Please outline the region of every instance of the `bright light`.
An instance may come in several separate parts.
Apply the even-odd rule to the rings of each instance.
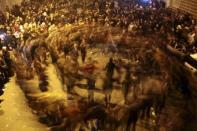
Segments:
[[[147,3],[151,0],[141,0],[141,2],[146,3]]]
[[[6,35],[7,34],[3,33],[1,34],[0,35],[0,39],[3,40],[5,39]]]

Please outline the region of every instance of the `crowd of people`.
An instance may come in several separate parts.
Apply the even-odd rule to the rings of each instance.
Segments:
[[[160,33],[165,39],[169,39],[173,46],[177,48],[185,51],[194,52],[196,51],[196,19],[188,14],[184,14],[178,11],[174,11],[165,8],[164,4],[160,1],[155,0],[144,3],[139,0],[133,0],[126,3],[123,1],[105,1],[99,0],[79,2],[75,1],[76,0],[70,1],[62,0],[56,1],[52,0],[48,1],[43,0],[43,1],[32,0],[30,1],[23,1],[20,6],[18,4],[11,9],[7,8],[5,13],[1,13],[1,20],[0,18],[1,30],[3,30],[10,35],[14,35],[16,39],[24,40],[27,37],[46,32],[56,29],[63,25],[72,23],[79,24],[84,24],[82,23],[91,24],[99,24],[108,26],[119,27],[123,29],[123,33],[126,32],[130,32],[139,34],[149,34]],[[18,44],[21,46],[23,45],[20,41]]]
[[[146,2],[139,0],[124,1],[118,0],[86,0],[82,1],[74,0],[25,0],[19,5],[15,5],[10,10],[7,6],[5,12],[0,12],[0,46],[2,54],[1,57],[1,88],[9,81],[9,77],[13,75],[11,67],[11,63],[9,57],[9,50],[13,50],[17,52],[32,72],[38,75],[40,81],[39,85],[41,92],[47,92],[48,83],[45,71],[49,63],[54,63],[60,71],[60,75],[65,90],[68,94],[72,94],[75,86],[81,86],[78,81],[85,79],[86,83],[85,85],[88,91],[88,103],[94,102],[94,90],[97,88],[96,83],[98,76],[97,61],[94,61],[92,50],[96,48],[101,49],[96,51],[103,54],[103,59],[106,55],[110,59],[106,62],[102,63],[104,67],[100,72],[105,72],[102,78],[103,83],[102,88],[105,95],[105,103],[106,107],[110,107],[112,90],[114,89],[114,85],[120,86],[123,93],[125,104],[130,103],[127,99],[130,90],[135,90],[136,87],[146,75],[161,75],[161,70],[158,63],[155,62],[153,45],[169,45],[178,50],[186,54],[197,53],[197,21],[192,15],[168,8],[165,8],[165,4],[161,1],[153,0]],[[148,113],[149,115],[151,102],[144,103],[148,105]],[[107,49],[100,47],[99,43],[103,43]],[[143,106],[143,113],[146,112],[147,108]],[[137,116],[137,111],[133,111],[132,113]],[[113,77],[117,71],[118,77]],[[163,106],[165,102],[162,100],[161,105]],[[87,54],[92,53],[92,57]],[[61,31],[62,28],[67,31]],[[124,70],[124,76],[121,70]],[[129,44],[133,42],[134,44]],[[136,45],[136,47],[131,46]],[[78,58],[80,58],[80,63]]]
[[[8,51],[7,52],[6,48],[3,48],[0,52],[0,96],[4,94],[4,91],[5,85],[8,81],[9,82],[10,77],[13,76],[13,70],[11,68],[11,61]],[[0,103],[4,100],[0,99]]]

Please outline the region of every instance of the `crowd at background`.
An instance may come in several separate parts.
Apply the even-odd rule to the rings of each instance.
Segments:
[[[89,1],[87,0],[80,2],[76,0],[69,1],[65,0],[41,0],[43,1],[34,0],[28,1],[24,0],[20,5],[14,5],[11,9],[7,7],[5,12],[0,12],[0,36],[1,38],[0,43],[1,48],[4,45],[13,47],[17,47],[22,50],[28,39],[34,38],[39,35],[45,33],[49,33],[65,25],[74,24],[92,24],[90,25],[98,24],[103,25],[109,27],[116,27],[122,29],[123,35],[125,31],[136,35],[147,35],[154,36],[155,34],[159,34],[159,39],[164,37],[164,43],[169,44],[175,48],[187,54],[189,54],[197,52],[196,45],[197,38],[196,31],[196,19],[192,15],[176,10],[174,11],[168,8],[165,8],[165,3],[161,1],[154,0],[146,2],[140,0],[124,1],[99,0]]]
[[[109,0],[105,1],[101,0],[87,1],[78,2],[75,0],[70,1],[64,0],[60,0],[56,1],[52,0],[45,0],[39,1],[35,0],[27,1],[24,0],[20,5],[14,5],[12,9],[6,8],[6,12],[1,12],[0,23],[0,32],[6,32],[7,35],[13,35],[14,39],[20,39],[20,42],[18,42],[18,46],[23,44],[22,41],[27,39],[27,37],[32,36],[38,35],[41,33],[46,33],[58,28],[63,25],[72,23],[79,24],[99,24],[107,26],[119,27],[123,29],[123,33],[126,32],[130,32],[141,35],[145,34],[149,35],[157,33],[160,33],[162,37],[169,40],[169,43],[176,48],[181,50],[186,53],[191,52],[196,52],[196,19],[189,14],[185,14],[179,11],[172,11],[171,9],[165,8],[165,3],[161,1],[154,0],[146,2],[139,0],[134,0],[126,2],[117,0],[118,1],[111,1]]]
[[[165,3],[161,1],[153,0],[148,1],[138,0],[125,1],[117,0],[85,0],[81,1],[75,0],[24,0],[20,5],[16,5],[11,8],[7,7],[5,12],[0,12],[0,46],[1,50],[0,57],[1,88],[3,88],[4,84],[9,81],[9,77],[13,75],[10,69],[10,57],[8,52],[13,49],[21,53],[23,57],[27,62],[30,67],[34,66],[37,74],[39,75],[41,91],[47,91],[48,82],[46,82],[47,78],[44,73],[48,52],[43,48],[36,49],[35,54],[36,57],[31,61],[25,51],[28,50],[29,45],[29,41],[45,34],[49,35],[50,34],[64,26],[76,25],[83,25],[92,26],[97,25],[105,27],[110,30],[116,28],[121,31],[121,35],[140,36],[154,37],[155,40],[163,40],[163,43],[158,44],[167,44],[186,54],[197,53],[197,20],[191,15],[178,10],[174,10],[165,7]],[[76,74],[80,77],[78,69],[79,65],[76,59],[80,53],[82,57],[82,63],[89,61],[86,68],[87,72],[84,76],[87,80],[87,84],[89,92],[88,100],[92,101],[93,93],[92,91],[95,87],[96,78],[92,74],[95,67],[87,57],[87,47],[91,47],[83,36],[80,41],[72,44],[72,47],[61,47],[65,55],[58,54],[60,58],[70,59],[71,67],[64,67],[59,64],[58,67],[61,71],[63,75],[67,77],[65,81],[68,93],[72,92],[74,86]],[[105,99],[107,106],[110,102],[111,96],[109,93],[114,83],[119,81],[113,79],[114,72],[115,70],[119,71],[118,68],[124,68],[126,72],[124,79],[121,83],[124,89],[124,97],[126,98],[129,88],[133,81],[131,83],[131,69],[128,65],[123,63],[122,60],[110,58],[106,65],[105,70],[106,71],[103,88],[107,92],[105,95]],[[151,59],[152,55],[147,55],[144,59],[151,63]],[[152,63],[150,67],[144,66],[144,68],[151,69]],[[149,49],[144,46],[144,50]],[[92,37],[91,35],[84,37]],[[58,47],[54,46],[54,50]],[[68,56],[72,53],[71,57]]]
[[[11,60],[9,54],[9,52],[4,48],[0,50],[0,96],[4,94],[4,87],[5,89],[4,85],[8,82],[9,82],[9,79],[12,75],[13,77],[13,71],[11,67]],[[2,101],[0,98],[0,102]]]
[[[146,1],[136,0],[128,1],[124,1],[116,0],[118,1],[106,0],[94,0],[92,1],[86,0],[79,2],[76,0],[32,0],[28,1],[24,0],[20,5],[16,5],[11,8],[7,7],[5,12],[0,12],[0,47],[7,50],[15,48],[21,52],[24,52],[28,40],[37,37],[42,34],[49,34],[63,26],[71,24],[76,25],[100,25],[104,26],[110,30],[111,26],[122,30],[122,34],[127,33],[131,35],[153,36],[153,38],[155,34],[156,39],[163,39],[163,44],[168,44],[177,49],[187,54],[196,53],[197,51],[197,30],[196,19],[191,15],[177,10],[173,10],[165,7],[165,3],[161,1],[154,0]],[[86,55],[86,52],[85,48],[81,48],[81,54]],[[69,49],[67,49],[61,49],[65,51]],[[83,62],[85,59],[83,57]],[[75,49],[75,46],[72,47]]]
[[[124,1],[116,0],[118,1],[106,0],[98,0],[90,1],[86,0],[79,2],[76,0],[57,0],[59,1],[53,0],[32,0],[28,1],[24,0],[20,5],[16,5],[11,8],[7,7],[5,12],[0,12],[0,47],[8,50],[14,48],[18,49],[22,53],[28,45],[26,45],[28,40],[35,38],[42,34],[49,34],[54,31],[66,25],[72,24],[75,25],[100,25],[104,26],[110,30],[111,26],[122,30],[122,34],[128,33],[131,35],[154,36],[159,37],[155,39],[163,39],[163,44],[168,44],[184,53],[189,54],[197,52],[197,30],[196,19],[192,15],[176,10],[172,10],[168,8],[165,8],[165,3],[161,1],[154,0],[148,1],[135,0],[129,1]],[[80,49],[83,56],[82,61],[86,60],[85,59],[86,53],[86,47],[82,44]],[[61,49],[65,51],[69,49],[67,49]],[[77,47],[73,46],[74,50]]]

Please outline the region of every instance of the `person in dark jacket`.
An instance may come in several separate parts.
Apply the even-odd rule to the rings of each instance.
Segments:
[[[89,102],[93,102],[94,100],[94,91],[93,90],[95,89],[95,85],[96,81],[93,75],[91,74],[90,73],[87,79],[88,93],[88,100]]]
[[[85,40],[83,40],[81,45],[80,46],[81,57],[83,64],[85,61],[87,52]]]
[[[126,104],[127,100],[128,99],[126,99],[128,94],[131,83],[131,79],[130,74],[131,76],[130,72],[131,74],[130,67],[128,66],[124,67],[126,68],[126,74],[124,79],[122,83],[123,92],[125,101]]]
[[[112,79],[114,74],[114,70],[116,66],[115,65],[113,61],[113,57],[112,59],[111,57],[105,68],[106,70],[106,76],[110,79]]]

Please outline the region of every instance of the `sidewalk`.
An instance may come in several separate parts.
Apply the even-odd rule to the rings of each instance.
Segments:
[[[15,81],[15,77],[13,77],[10,82],[6,84],[5,92],[3,96],[0,98],[4,99],[0,106],[0,131],[43,131],[47,131],[47,127],[38,122],[37,116],[34,115],[29,107],[26,102],[26,99],[22,91]]]

